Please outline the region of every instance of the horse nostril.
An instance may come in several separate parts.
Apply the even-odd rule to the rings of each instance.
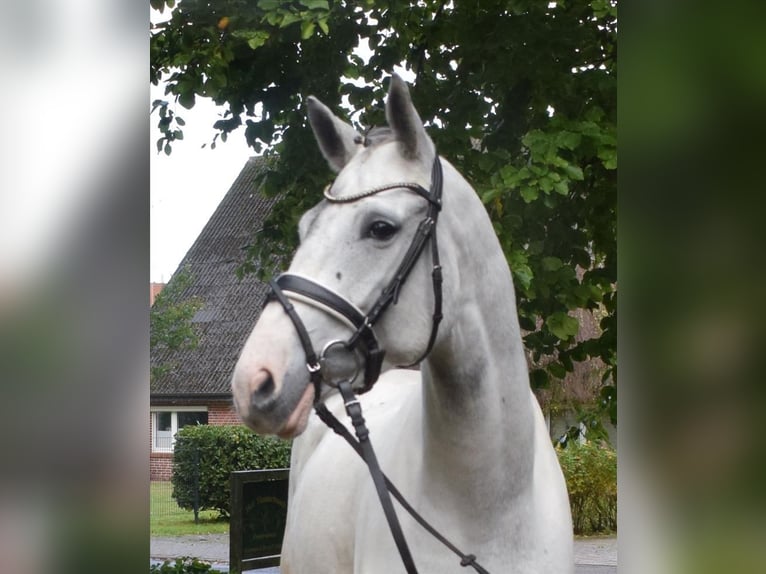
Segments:
[[[255,394],[266,397],[271,395],[275,388],[274,379],[269,375],[261,384],[259,388],[255,392]]]
[[[261,409],[268,406],[274,400],[273,396],[275,389],[275,385],[272,375],[267,374],[256,390],[253,391],[251,397],[251,404],[255,407]]]

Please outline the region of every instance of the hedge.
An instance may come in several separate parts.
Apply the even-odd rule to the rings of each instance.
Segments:
[[[183,427],[176,435],[172,481],[174,498],[180,507],[190,510],[194,508],[194,491],[196,467],[199,460],[199,510],[215,510],[225,517],[230,515],[230,472],[237,470],[289,468],[291,443],[270,437],[261,437],[241,426],[221,426],[199,425]],[[567,484],[572,514],[574,533],[578,535],[615,532],[617,527],[617,468],[615,451],[605,444],[594,442],[579,443],[571,440],[565,448],[556,447],[557,453]]]
[[[578,535],[615,532],[617,528],[617,465],[616,452],[605,443],[588,442],[581,444],[571,440],[565,448],[557,448],[557,453],[567,484],[572,515],[574,533]]]
[[[243,426],[222,426],[198,425],[184,427],[176,435],[172,479],[173,497],[181,508],[193,510],[195,499],[195,481],[199,478],[199,510],[217,510],[224,518],[230,515],[230,488],[229,479],[231,471],[283,468],[289,467],[291,443],[271,437],[262,437],[254,434]]]
[[[196,558],[186,557],[174,559],[174,561],[166,560],[161,564],[150,564],[150,574],[205,574],[214,571],[210,562],[202,561]]]

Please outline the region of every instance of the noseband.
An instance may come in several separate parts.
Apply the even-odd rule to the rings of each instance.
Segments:
[[[349,203],[387,190],[408,189],[423,197],[429,204],[425,218],[420,222],[408,250],[393,276],[369,311],[365,314],[346,298],[309,278],[294,274],[283,274],[270,282],[272,297],[279,301],[295,327],[305,353],[309,377],[315,389],[315,409],[318,417],[336,433],[343,437],[363,459],[368,466],[394,540],[408,574],[418,574],[405,539],[389,493],[393,495],[418,523],[460,558],[462,566],[471,566],[480,574],[489,574],[476,560],[475,555],[463,553],[432,526],[408,503],[381,470],[369,439],[369,435],[355,391],[361,394],[370,390],[379,377],[385,352],[380,346],[373,330],[374,326],[391,304],[397,303],[401,289],[424,249],[427,242],[431,243],[434,304],[431,333],[425,351],[410,366],[420,363],[430,352],[434,344],[442,317],[442,277],[436,233],[437,218],[441,209],[443,184],[441,164],[437,153],[434,160],[429,191],[416,183],[401,182],[381,186],[347,196],[338,197],[331,195],[331,185],[323,193],[330,203]],[[348,340],[333,340],[325,344],[321,352],[317,355],[307,330],[290,299],[302,301],[340,318],[349,325],[353,332]],[[321,401],[322,382],[339,390],[356,433],[356,440]],[[333,353],[345,354],[351,358],[352,368],[340,373],[331,366]],[[361,384],[354,385],[361,371],[357,355],[364,357],[364,375]]]
[[[311,279],[299,275],[285,273],[270,282],[273,296],[279,301],[295,326],[306,356],[306,366],[315,389],[315,404],[320,402],[322,382],[336,389],[341,382],[348,381],[356,392],[361,394],[370,390],[379,377],[385,352],[380,346],[373,330],[374,326],[392,303],[396,304],[402,287],[428,242],[431,242],[434,307],[430,337],[426,348],[419,358],[408,366],[414,366],[423,360],[430,352],[434,344],[442,316],[442,277],[436,233],[436,224],[441,207],[443,182],[441,164],[437,154],[433,164],[430,191],[415,183],[400,182],[378,187],[348,196],[337,197],[330,194],[331,186],[323,194],[331,203],[349,203],[384,191],[396,189],[409,189],[422,197],[429,203],[426,215],[419,225],[408,250],[393,276],[369,311],[365,314],[346,298]],[[318,355],[315,351],[307,330],[290,299],[300,300],[334,315],[338,315],[351,326],[353,332],[347,341],[336,340],[329,342]],[[354,384],[360,369],[356,357],[351,357],[358,369],[338,376],[329,365],[329,351],[334,353],[345,352],[354,356],[357,351],[364,357],[364,375],[361,383]]]

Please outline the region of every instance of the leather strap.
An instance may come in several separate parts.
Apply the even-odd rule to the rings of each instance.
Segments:
[[[429,201],[429,207],[425,218],[420,224],[407,252],[390,282],[367,316],[369,325],[375,325],[380,316],[388,307],[392,303],[396,304],[401,288],[420,257],[427,241],[431,240],[432,252],[432,280],[434,292],[434,312],[432,320],[432,328],[427,347],[418,360],[406,366],[413,366],[419,363],[430,353],[436,338],[439,324],[442,318],[442,272],[439,259],[438,245],[436,235],[436,226],[442,202],[443,175],[440,161],[437,154],[432,167],[432,180],[430,193],[421,187],[416,185],[408,187]]]
[[[374,451],[369,440],[369,432],[362,414],[361,405],[352,390],[350,383],[344,381],[338,387],[344,401],[345,407],[354,427],[360,451],[360,455],[368,467],[392,535],[403,563],[408,574],[417,574],[417,569],[403,533],[381,470]]]
[[[308,333],[303,323],[295,310],[294,306],[284,294],[276,280],[271,280],[270,285],[273,294],[280,303],[295,327],[306,356],[306,366],[309,373],[309,378],[315,389],[315,394],[314,403],[316,404],[320,401],[322,379],[320,369],[320,364]]]
[[[459,557],[461,566],[471,566],[479,574],[491,574],[478,563],[475,555],[464,553],[417,512],[385,474],[381,472],[382,478],[388,491],[401,505],[423,528]],[[359,442],[355,439],[344,425],[322,403],[315,406],[315,411],[318,417],[332,430],[346,441],[365,462],[365,454]]]
[[[347,343],[347,347],[352,350],[358,346],[360,340],[363,344],[360,349],[365,358],[364,385],[357,391],[361,393],[367,392],[378,378],[382,367],[385,351],[380,349],[372,328],[372,323],[353,305],[341,296],[317,283],[298,275],[282,274],[275,280],[276,284],[281,290],[300,294],[346,317],[357,329]]]

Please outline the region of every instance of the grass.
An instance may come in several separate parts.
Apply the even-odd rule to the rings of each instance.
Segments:
[[[179,508],[172,496],[172,486],[170,482],[151,481],[150,486],[150,535],[155,536],[175,536],[199,534],[223,534],[229,531],[229,519],[220,518],[217,511],[199,511],[199,523],[194,523],[194,512]]]

